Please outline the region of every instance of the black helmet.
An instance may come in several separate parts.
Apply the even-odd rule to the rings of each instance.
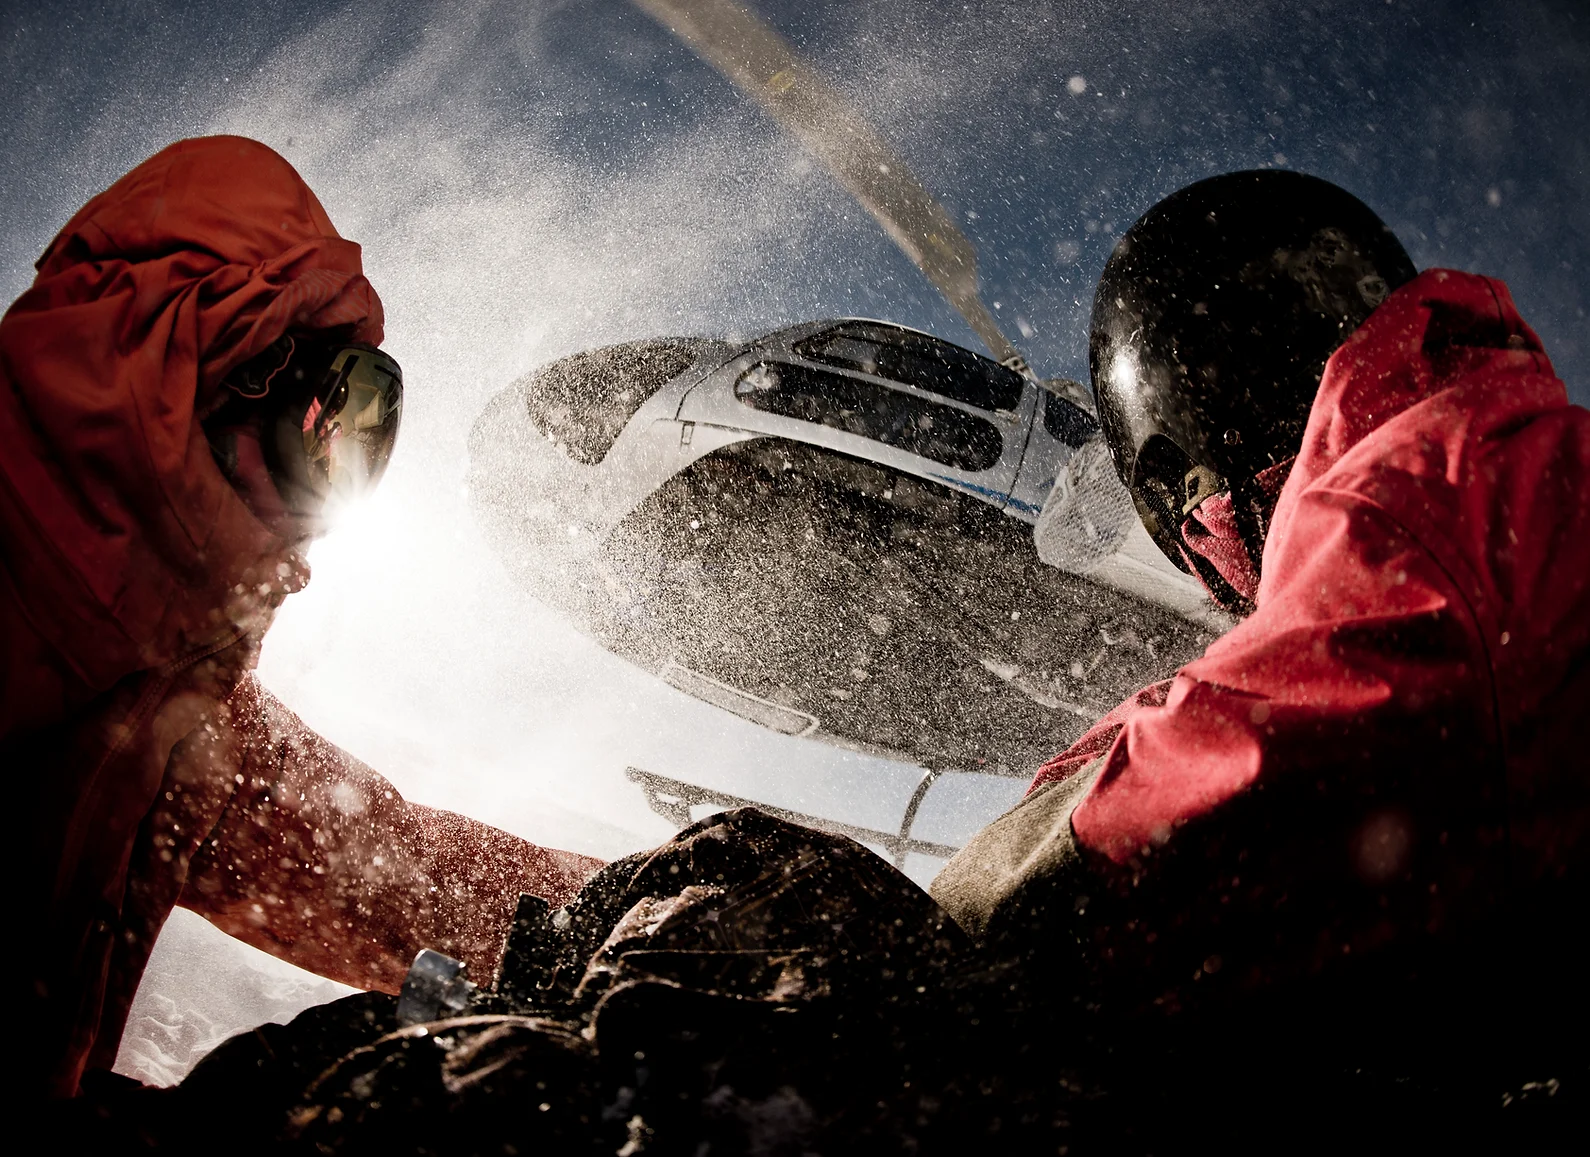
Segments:
[[[1270,507],[1252,481],[1262,471],[1297,454],[1326,360],[1390,292],[1417,273],[1398,239],[1368,207],[1338,186],[1303,174],[1273,170],[1232,173],[1198,182],[1165,198],[1138,220],[1113,249],[1098,286],[1091,319],[1090,369],[1099,418],[1120,478],[1131,491],[1145,526],[1168,557],[1186,571],[1180,527],[1200,501],[1229,489],[1244,545],[1257,574]],[[1220,594],[1221,579],[1212,573],[1199,575]]]

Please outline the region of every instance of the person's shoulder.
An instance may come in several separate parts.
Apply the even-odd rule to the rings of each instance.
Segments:
[[[1590,509],[1580,499],[1590,488],[1590,411],[1571,404],[1536,334],[1521,319],[1504,283],[1475,275],[1435,269],[1397,291],[1330,361],[1297,465],[1276,513],[1271,546],[1283,572],[1317,572],[1321,554],[1332,555],[1336,588],[1356,569],[1378,570],[1373,560],[1401,557],[1391,574],[1411,573],[1402,549],[1415,546],[1437,564],[1440,572],[1421,565],[1433,591],[1444,574],[1469,605],[1501,610],[1545,582],[1542,576],[1580,555],[1573,543],[1590,539]],[[1407,586],[1384,585],[1380,597],[1400,603],[1411,598]],[[1558,561],[1545,569],[1531,561],[1549,557]]]
[[[1326,366],[1289,487],[1296,493],[1319,485],[1336,490],[1375,490],[1385,497],[1401,483],[1413,482],[1425,501],[1430,487],[1461,484],[1475,473],[1468,467],[1526,425],[1539,420],[1575,426],[1590,418],[1590,414],[1572,405],[1537,336],[1520,315],[1504,282],[1454,270],[1431,269],[1395,291],[1333,355]]]

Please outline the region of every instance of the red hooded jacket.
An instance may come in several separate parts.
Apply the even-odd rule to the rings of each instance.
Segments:
[[[110,1066],[147,955],[171,906],[181,902],[245,941],[350,985],[395,991],[418,947],[441,947],[489,977],[519,891],[537,892],[557,904],[577,889],[596,861],[544,849],[466,818],[408,803],[379,776],[314,735],[259,687],[251,673],[262,637],[282,599],[308,579],[303,562],[252,514],[218,470],[199,420],[216,405],[224,376],[292,329],[379,344],[384,330],[381,303],[361,271],[360,247],[340,237],[314,195],[285,159],[251,139],[216,137],[179,142],[151,158],[87,204],[48,247],[33,285],[0,320],[0,753],[28,850],[22,870],[21,1002],[30,1038],[45,1059],[31,1071],[55,1094],[73,1093],[85,1065]]]
[[[1242,848],[1208,889],[1210,912],[1263,911],[1266,928],[1314,884],[1336,900],[1358,888],[1370,899],[1339,926],[1310,924],[1315,952],[1339,957],[1395,940],[1414,927],[1437,936],[1519,900],[1583,887],[1590,846],[1590,582],[1590,412],[1574,406],[1503,284],[1484,277],[1433,269],[1395,292],[1329,360],[1299,454],[1281,491],[1265,547],[1253,614],[1170,680],[1143,690],[1040,771],[1033,787],[1064,779],[1102,758],[1097,778],[1070,818],[1076,840],[1108,874],[1142,881],[1168,856],[1223,844]],[[1204,951],[1221,952],[1223,935],[1209,932]]]

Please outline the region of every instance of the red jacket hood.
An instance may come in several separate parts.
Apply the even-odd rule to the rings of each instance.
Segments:
[[[362,274],[360,248],[341,238],[313,193],[287,161],[258,141],[224,136],[180,141],[141,164],[78,211],[39,260],[37,279],[0,322],[0,583],[64,680],[83,684],[63,701],[103,691],[130,673],[167,663],[235,627],[237,595],[290,580],[286,546],[254,518],[216,468],[198,421],[226,374],[291,329],[344,332],[349,339],[380,343],[383,321],[381,302]],[[28,720],[0,719],[0,731],[52,722],[36,702]],[[18,656],[10,655],[8,681],[20,681]]]

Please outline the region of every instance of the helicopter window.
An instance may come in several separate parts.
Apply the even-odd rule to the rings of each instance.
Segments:
[[[1000,460],[1004,439],[994,424],[969,413],[872,382],[797,365],[760,363],[746,372],[734,386],[738,401],[755,409],[817,424],[874,440],[955,468],[976,471],[991,469]]]
[[[1099,431],[1098,421],[1072,402],[1052,394],[1046,394],[1043,419],[1045,429],[1052,437],[1073,447],[1080,446]]]
[[[797,352],[812,359],[889,378],[984,409],[1010,412],[1020,404],[1024,379],[1004,366],[947,342],[926,335],[870,323],[846,323],[803,340],[795,346]]]

